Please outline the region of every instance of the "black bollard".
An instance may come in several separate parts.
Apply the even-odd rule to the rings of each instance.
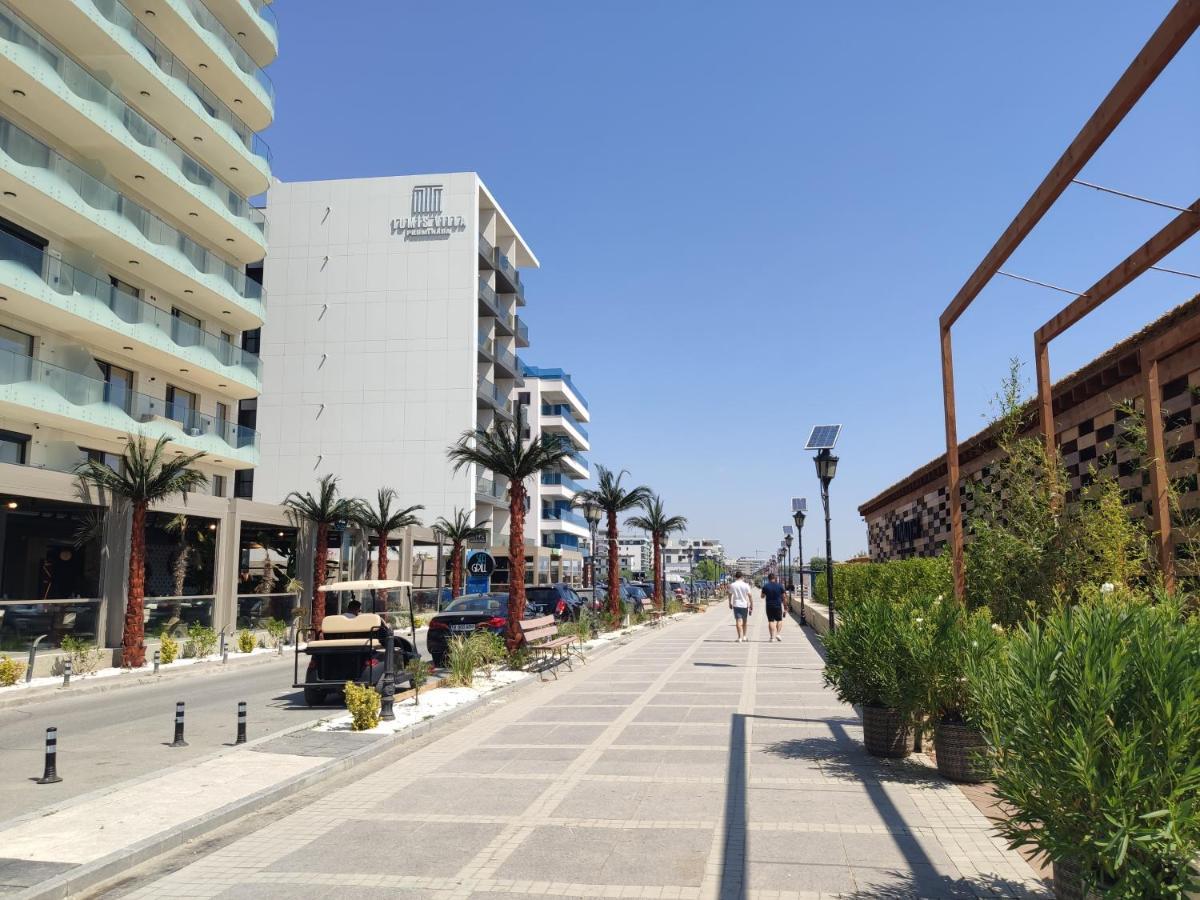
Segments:
[[[64,660],[63,679],[63,687],[69,687],[72,673],[72,663],[69,658]]]
[[[185,704],[182,700],[176,703],[174,734],[174,741],[168,746],[173,747],[184,747],[189,746],[184,739],[184,726]]]
[[[159,650],[155,650],[153,656],[153,674],[157,675],[158,673],[161,660],[161,655]]]
[[[247,703],[244,701],[239,701],[238,706],[237,733],[236,744],[242,744],[246,743],[247,711]]]
[[[62,778],[58,776],[56,767],[57,745],[57,727],[47,727],[45,738],[45,749],[44,772],[43,776],[37,780],[37,784],[48,784],[62,782]]]

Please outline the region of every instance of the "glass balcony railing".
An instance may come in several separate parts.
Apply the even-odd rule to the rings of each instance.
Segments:
[[[278,25],[277,18],[271,4],[265,0],[251,0],[251,5],[259,17],[263,19],[268,28],[277,38],[278,32]]]
[[[515,376],[520,377],[521,373],[521,366],[519,358],[513,353],[494,344],[492,352],[493,357],[498,365],[500,365]]]
[[[500,286],[500,293],[516,293],[519,305],[524,303],[524,290],[520,278],[519,272],[506,255],[500,252],[497,247],[493,254],[493,266],[499,275],[508,284]]]
[[[581,453],[576,451],[568,454],[575,462],[583,468],[585,472],[590,472],[589,464],[586,458]]]
[[[53,71],[71,93],[105,111],[110,121],[100,123],[107,126],[115,122],[134,142],[158,151],[172,163],[179,174],[189,182],[205,189],[234,216],[245,220],[265,234],[265,214],[253,206],[182,149],[179,145],[133,109],[118,95],[104,85],[21,19],[5,3],[0,3],[0,40],[27,49],[40,63]],[[38,63],[31,61],[25,68],[34,71]],[[100,120],[103,115],[93,111],[92,116]]]
[[[557,416],[562,418],[572,425],[585,439],[589,438],[587,430],[578,421],[571,412],[570,407],[564,404],[541,404],[541,416]]]
[[[478,295],[480,299],[489,310],[494,317],[501,318],[502,314],[497,296],[495,292],[487,283],[484,279],[480,278],[478,282]]]
[[[588,404],[582,392],[574,385],[570,375],[560,368],[542,368],[526,365],[522,373],[527,377],[549,380],[560,380],[570,387],[584,409],[588,409]]]
[[[479,233],[478,237],[478,253],[481,260],[490,270],[493,267],[494,249],[483,235]]]
[[[122,384],[112,383],[0,348],[0,394],[8,394],[8,389],[23,387],[44,388],[52,394],[48,399],[37,395],[15,396],[12,402],[51,412],[57,411],[45,401],[60,400],[80,410],[93,409],[117,413],[110,425],[116,429],[133,431],[136,425],[148,423],[158,419],[171,421],[188,437],[214,436],[233,449],[258,448],[258,433],[230,421],[201,414],[186,404],[174,403],[129,390]]]
[[[260,377],[261,362],[258,356],[248,352],[221,337],[212,334],[128,293],[113,286],[107,279],[91,275],[4,232],[0,232],[0,282],[17,284],[20,274],[27,273],[57,294],[67,297],[78,298],[104,306],[127,325],[145,325],[162,333],[179,348],[198,347],[205,349],[222,365],[242,368],[256,378]],[[121,329],[121,333],[137,339],[137,331]],[[16,274],[18,278],[10,278],[9,272]]]
[[[95,178],[4,118],[0,118],[0,150],[17,164],[44,171],[68,188],[89,208],[117,216],[132,225],[146,240],[160,247],[176,249],[199,274],[216,276],[227,284],[234,293],[248,300],[262,301],[262,285],[247,278],[242,270],[220,258],[124,195]]]
[[[258,84],[273,104],[275,96],[274,84],[264,70],[258,66],[237,40],[220,22],[201,0],[180,0],[191,14],[197,24],[219,41],[229,53],[238,69]]]
[[[560,486],[571,491],[578,492],[584,490],[583,485],[563,473],[549,472],[543,472],[541,476],[541,484],[549,486]]]
[[[528,326],[522,321],[514,315],[514,330],[518,346],[529,347],[529,337]]]
[[[568,509],[558,508],[543,508],[542,513],[542,519],[564,521],[585,528],[589,527],[586,520],[583,516]]]
[[[193,94],[206,114],[232,131],[235,137],[252,154],[270,162],[271,152],[266,142],[225,104],[148,29],[132,13],[120,0],[89,0],[102,16],[127,34],[135,45],[144,49],[150,61],[166,75],[182,84]]]
[[[507,393],[500,391],[492,382],[485,378],[480,381],[478,387],[478,395],[501,411],[507,412]]]
[[[476,480],[476,493],[494,500],[503,500],[505,491],[504,486],[492,479],[480,476]]]

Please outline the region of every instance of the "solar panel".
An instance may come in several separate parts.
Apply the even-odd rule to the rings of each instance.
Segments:
[[[789,525],[785,525],[783,528],[785,535],[789,535],[789,536],[793,534],[793,526]]]
[[[814,426],[805,449],[812,450],[820,450],[833,449],[839,436],[842,425],[824,425]]]
[[[792,512],[805,512],[807,508],[806,498],[792,498]]]

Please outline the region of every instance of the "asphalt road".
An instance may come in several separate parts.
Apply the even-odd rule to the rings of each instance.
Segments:
[[[292,689],[293,656],[287,651],[281,659],[224,669],[217,664],[200,666],[192,673],[149,685],[139,685],[101,693],[55,696],[0,710],[0,823],[79,795],[206,756],[235,742],[237,703],[243,700],[248,704],[248,737],[250,741],[298,724],[341,713],[338,706],[307,708],[301,691]],[[37,785],[34,780],[43,773],[45,728],[58,727],[58,772],[64,781],[54,785]],[[186,748],[172,748],[175,702],[186,702]],[[419,648],[425,655],[424,632],[419,632]],[[305,661],[301,658],[301,678]]]

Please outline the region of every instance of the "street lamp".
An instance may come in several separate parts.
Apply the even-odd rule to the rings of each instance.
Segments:
[[[806,620],[804,576],[805,567],[803,550],[802,531],[806,515],[804,509],[794,501],[793,520],[795,524],[798,544],[797,553],[800,565],[801,628],[808,624]]]
[[[589,579],[593,597],[593,607],[596,607],[596,565],[597,533],[602,514],[602,510],[598,503],[589,500],[583,504],[583,513],[590,529],[591,541],[591,552],[589,558],[589,568],[590,572]]]
[[[793,537],[790,533],[785,536],[784,542],[787,552],[787,563],[786,565],[788,590],[792,590],[794,578],[792,563],[791,550],[793,542]]]
[[[828,449],[821,449],[814,458],[818,478],[820,482],[825,521],[827,598],[830,631],[835,630],[834,591],[833,582],[834,577],[832,559],[829,500],[829,485],[835,476],[839,459]]]

